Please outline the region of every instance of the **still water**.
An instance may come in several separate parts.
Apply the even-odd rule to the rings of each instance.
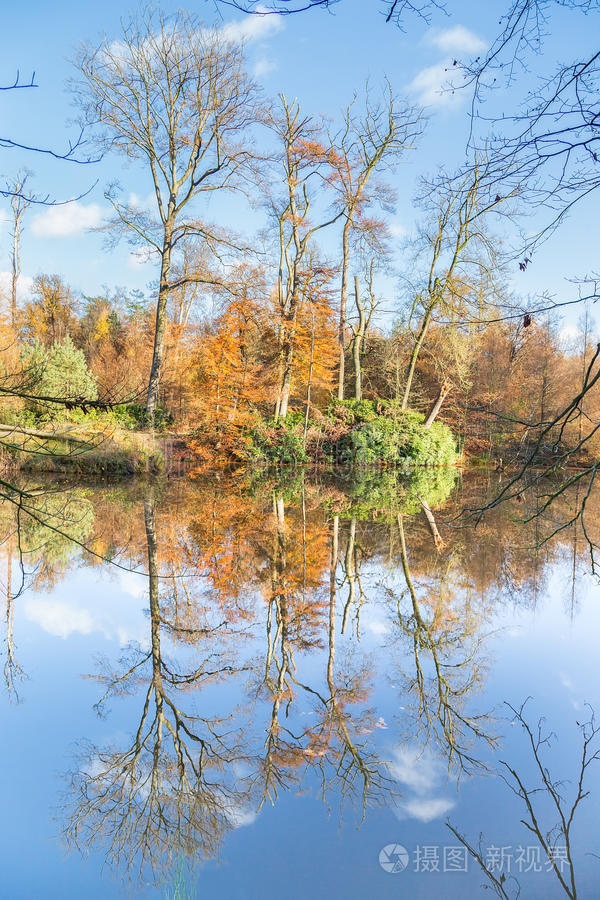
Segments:
[[[372,898],[569,897],[600,897],[599,763],[593,711],[600,713],[599,655],[600,588],[591,571],[589,546],[579,524],[543,540],[568,517],[578,498],[563,498],[550,517],[523,524],[523,504],[501,504],[476,527],[465,527],[460,510],[482,506],[499,485],[487,476],[457,480],[447,473],[434,484],[399,482],[390,475],[357,483],[303,478],[249,480],[243,476],[85,487],[27,485],[27,496],[0,508],[3,621],[1,898],[21,898]]]

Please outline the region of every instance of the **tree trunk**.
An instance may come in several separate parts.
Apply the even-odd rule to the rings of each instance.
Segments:
[[[149,421],[153,423],[158,401],[161,375],[164,357],[165,340],[167,320],[167,312],[168,288],[172,246],[173,222],[166,222],[161,260],[160,283],[156,311],[153,355],[147,394],[146,411]]]
[[[344,608],[341,627],[341,633],[345,634],[346,625],[350,609],[354,606],[356,591],[355,543],[356,539],[356,518],[354,515],[351,520],[345,556],[345,573],[349,589],[348,598]]]
[[[70,442],[85,445],[91,443],[85,439],[72,434],[67,431],[55,432],[36,429],[31,429],[16,425],[8,425],[0,424],[0,435],[3,441],[12,436],[34,437],[46,440],[52,440],[60,442]]]
[[[424,428],[429,429],[437,416],[445,399],[451,388],[450,382],[446,381],[441,386],[439,394],[430,411],[424,423]]]
[[[348,280],[349,252],[349,238],[352,221],[350,217],[347,217],[344,225],[342,239],[342,261],[340,305],[340,314],[338,332],[339,356],[338,389],[338,400],[344,400],[345,358],[345,338]]]
[[[327,673],[328,685],[333,685],[334,664],[335,656],[335,633],[336,611],[336,576],[339,548],[339,516],[335,515],[333,519],[333,526],[331,540],[331,552],[330,573],[329,596],[329,629]]]
[[[279,396],[276,411],[276,422],[279,418],[285,419],[288,409],[291,386],[292,367],[294,355],[294,331],[296,320],[298,301],[296,296],[292,295],[290,300],[289,309],[285,317],[284,323],[281,352],[281,376]]]
[[[366,321],[364,312],[364,308],[362,304],[360,294],[359,280],[356,275],[354,279],[355,289],[355,301],[359,317],[359,321],[353,344],[354,373],[355,381],[355,399],[359,402],[362,398],[362,378],[361,357],[362,345],[364,338],[366,327]]]
[[[430,302],[424,315],[419,333],[416,339],[412,350],[407,373],[401,409],[407,410],[416,365],[420,351],[426,335],[435,306],[435,302]]]
[[[17,293],[18,281],[20,274],[20,244],[21,230],[20,217],[15,216],[13,236],[12,256],[11,289],[11,324],[14,331],[16,326],[17,310]]]
[[[434,541],[435,546],[438,551],[444,547],[444,542],[440,534],[432,511],[426,500],[420,500],[421,506],[429,527]]]
[[[306,447],[306,440],[310,413],[311,397],[314,362],[315,328],[314,308],[311,303],[311,340],[309,364],[305,415],[303,439],[303,446]]]
[[[163,692],[161,668],[161,641],[160,628],[161,624],[159,590],[158,548],[156,531],[154,490],[150,487],[144,500],[144,515],[148,561],[148,573],[149,601],[151,625],[151,646],[153,675],[157,712],[162,715],[163,699]]]
[[[286,340],[283,350],[284,355],[283,366],[283,373],[281,391],[281,398],[279,406],[279,418],[285,419],[287,415],[291,385],[291,377],[292,347],[291,340]]]

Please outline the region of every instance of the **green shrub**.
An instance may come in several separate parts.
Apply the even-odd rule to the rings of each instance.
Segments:
[[[113,411],[117,421],[120,426],[129,430],[134,430],[145,429],[150,425],[145,406],[139,403],[130,403],[117,405]],[[159,406],[155,409],[154,418],[154,427],[156,431],[163,431],[173,423],[173,415],[167,411],[165,407]]]
[[[364,404],[372,401],[363,401],[359,419],[356,409],[352,410],[355,416],[355,426],[337,442],[336,455],[343,462],[369,466],[378,463],[395,466],[441,466],[452,465],[456,460],[456,443],[451,430],[444,424],[434,422],[428,430],[423,427],[423,415],[415,411],[397,411],[389,404],[378,406],[385,412],[377,414],[374,407],[364,409]]]
[[[340,514],[343,518],[354,517],[360,519],[369,519],[376,515],[384,515],[393,519],[398,513],[412,515],[420,511],[422,502],[426,502],[433,509],[442,505],[450,495],[454,487],[458,475],[455,467],[447,468],[416,468],[409,474],[404,474],[397,469],[376,470],[372,469],[353,469],[351,480],[345,483],[344,490],[349,499],[348,505]]]
[[[47,349],[37,342],[24,350],[21,356],[22,362],[27,370],[27,392],[38,396],[69,400],[80,399],[95,400],[97,396],[97,384],[94,376],[89,369],[83,351],[77,349],[68,335],[62,343],[56,343]],[[56,404],[31,400],[26,406],[40,416],[45,412],[51,414],[54,419],[60,411],[63,418],[73,418],[62,404]]]
[[[250,436],[249,455],[254,459],[262,459],[268,462],[280,465],[299,465],[309,461],[304,447],[302,426],[290,417],[283,422],[276,423],[266,423],[252,429]]]
[[[450,429],[442,423],[434,422],[429,429],[424,429],[424,415],[414,410],[402,411],[395,401],[377,400],[334,401],[325,415],[319,413],[309,420],[305,442],[304,437],[304,414],[302,410],[290,412],[284,421],[264,423],[253,428],[246,436],[249,457],[283,465],[296,465],[306,463],[309,458],[326,460],[344,465],[394,467],[409,472],[415,467],[452,466],[457,460],[456,441]]]

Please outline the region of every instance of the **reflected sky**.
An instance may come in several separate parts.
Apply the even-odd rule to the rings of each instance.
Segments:
[[[527,808],[507,783],[505,762],[532,789],[540,780],[526,730],[506,705],[511,703],[537,735],[538,719],[545,716],[540,754],[555,780],[571,780],[560,789],[568,809],[576,792],[583,740],[578,728],[600,704],[595,671],[600,589],[587,570],[587,547],[573,529],[532,552],[540,525],[521,526],[515,510],[504,507],[475,531],[456,527],[456,511],[491,489],[484,478],[432,492],[435,532],[413,489],[399,484],[356,490],[334,483],[251,484],[223,481],[74,490],[40,500],[38,521],[23,527],[20,542],[11,505],[0,512],[2,580],[5,595],[2,771],[4,804],[2,897],[307,897],[485,897],[486,876],[446,823],[477,848],[496,873],[517,878],[524,897],[567,896],[531,831],[522,824]],[[585,773],[586,796],[576,811],[569,839],[579,898],[595,896],[598,877],[598,772],[592,763]],[[548,791],[534,795],[544,835],[558,819]],[[62,522],[62,537],[44,527],[43,513]],[[515,882],[501,882],[511,898]]]

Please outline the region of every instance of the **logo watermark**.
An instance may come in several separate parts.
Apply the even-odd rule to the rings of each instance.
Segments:
[[[379,864],[384,871],[390,874],[396,874],[405,870],[411,865],[412,871],[421,873],[448,872],[468,872],[469,852],[464,845],[417,845],[415,849],[409,852],[402,844],[390,843],[382,848],[379,854]],[[562,873],[569,864],[566,846],[557,845],[551,848],[547,857],[542,853],[539,846],[497,846],[492,844],[482,850],[482,859],[489,872],[503,874],[549,871],[556,868]]]
[[[401,844],[388,844],[379,852],[379,863],[382,869],[390,874],[395,874],[404,870],[409,865],[409,853]]]

